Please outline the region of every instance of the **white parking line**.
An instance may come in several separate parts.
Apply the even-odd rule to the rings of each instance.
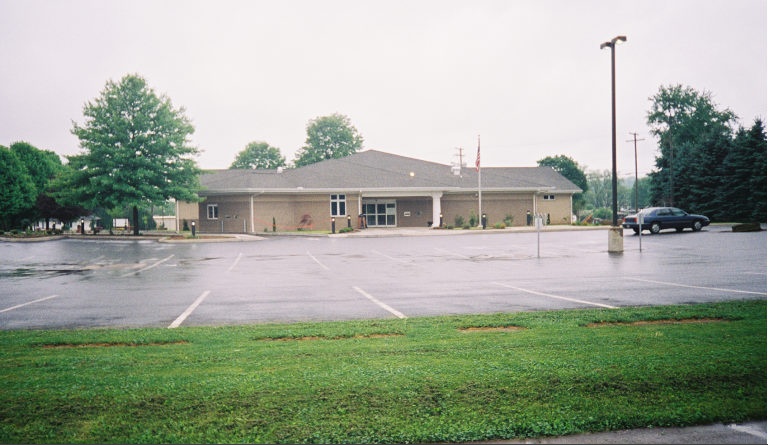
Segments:
[[[17,305],[4,309],[0,310],[0,314],[1,313],[13,310],[22,307],[36,303],[51,299],[56,297],[59,295],[52,295],[50,296],[38,299],[25,303]]]
[[[233,263],[229,268],[226,272],[230,272],[234,269],[241,259],[243,255],[242,253],[239,253],[237,257]]]
[[[210,290],[207,290],[197,298],[177,319],[168,326],[169,329],[176,328],[181,325],[184,321],[202,302],[210,293]]]
[[[435,250],[440,251],[447,254],[465,259],[471,259],[470,257],[457,253],[449,251],[445,249],[439,248],[435,248]]]
[[[384,303],[377,299],[360,288],[356,286],[352,287],[359,293],[380,307],[386,310],[394,315],[399,318],[403,319],[408,318],[404,314],[396,310]]]
[[[127,277],[153,268],[172,258],[175,254],[171,254],[171,255],[154,263],[142,268],[135,271],[130,272],[126,274],[122,275],[122,277]]]
[[[763,292],[745,291],[741,290],[720,288],[699,286],[680,284],[676,283],[666,282],[651,280],[629,277],[625,279],[644,282],[667,285],[672,286],[690,288],[706,290],[712,290],[733,293],[741,293],[759,295],[767,295]]]
[[[328,267],[322,263],[316,258],[308,251],[307,250],[307,255],[319,265],[326,270],[330,270],[329,267]]]
[[[592,302],[566,297],[550,294],[540,292],[522,288],[517,287],[498,282],[494,282],[493,284],[504,287],[528,293],[536,295],[569,301],[584,304],[614,309],[617,307],[600,303]]]
[[[393,261],[394,261],[402,263],[409,264],[412,262],[393,257],[380,252],[376,250],[372,250],[373,253],[384,257]]]

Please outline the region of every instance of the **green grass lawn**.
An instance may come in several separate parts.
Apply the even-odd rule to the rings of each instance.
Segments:
[[[711,304],[610,309],[599,309],[337,322],[166,329],[134,329],[35,331],[0,331],[0,441],[15,443],[203,443],[268,442],[368,443],[445,442],[531,437],[654,426],[676,426],[766,419],[766,301],[754,300]]]

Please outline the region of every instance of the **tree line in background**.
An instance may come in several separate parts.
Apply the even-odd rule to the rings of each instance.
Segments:
[[[652,206],[675,206],[692,213],[704,214],[714,221],[731,222],[766,222],[766,155],[767,151],[765,123],[758,117],[750,128],[739,127],[737,116],[729,109],[720,110],[712,100],[711,94],[680,85],[661,86],[659,90],[651,99],[652,104],[646,118],[652,134],[658,138],[658,153],[655,160],[655,169],[646,177],[639,179],[635,188],[634,180],[618,180],[617,200],[618,208],[627,210]],[[585,191],[574,197],[574,209],[579,213],[587,213],[603,219],[612,219],[611,171],[592,171],[587,173],[568,156],[543,158],[538,165],[550,165]]]
[[[189,145],[189,136],[194,130],[183,109],[174,109],[169,98],[155,93],[142,77],[128,74],[118,82],[109,81],[99,97],[83,106],[85,121],[81,126],[74,122],[72,132],[80,140],[81,154],[67,156],[67,163],[63,164],[55,153],[38,149],[26,143],[14,143],[9,150],[2,146],[0,153],[6,164],[14,164],[13,171],[2,169],[0,184],[14,183],[18,185],[0,195],[2,210],[1,229],[26,228],[40,219],[45,219],[47,228],[50,217],[64,222],[101,212],[109,223],[112,217],[125,216],[126,209],[132,214],[131,223],[135,235],[139,235],[140,213],[156,206],[166,206],[171,199],[197,201],[200,171],[193,157],[198,154],[198,150]],[[36,183],[24,178],[38,178]],[[37,167],[42,160],[46,168]],[[153,219],[144,217],[145,224]]]
[[[154,228],[153,214],[156,209],[166,214],[173,213],[171,201],[180,200],[198,202],[199,176],[202,172],[193,158],[200,153],[188,140],[194,129],[182,108],[175,108],[168,97],[156,94],[139,75],[127,75],[118,82],[109,81],[98,97],[82,107],[85,121],[82,125],[74,123],[72,133],[78,137],[82,150],[79,154],[66,157],[65,164],[55,152],[39,149],[26,142],[15,142],[9,148],[0,145],[0,231],[34,228],[43,219],[47,230],[51,219],[68,222],[88,216],[101,220],[110,228],[112,219],[129,215],[134,235],[138,235],[140,228]],[[362,148],[363,139],[347,117],[339,114],[315,118],[308,123],[306,144],[297,154],[293,164],[298,167],[327,159],[347,156]],[[273,169],[286,166],[285,159],[278,149],[264,142],[251,142],[238,155],[230,168],[254,168]]]
[[[30,227],[35,221],[54,219],[65,222],[94,213],[107,221],[130,213],[134,234],[138,234],[140,226],[151,229],[153,209],[161,208],[165,214],[173,211],[169,203],[175,200],[198,201],[200,169],[193,158],[200,152],[188,142],[194,129],[182,108],[174,108],[169,98],[155,93],[139,75],[127,75],[118,82],[109,81],[99,97],[83,106],[85,121],[82,125],[74,123],[72,131],[80,140],[82,153],[68,157],[65,164],[55,152],[39,149],[26,142],[15,142],[8,148],[0,145],[0,230]],[[764,222],[766,218],[766,135],[763,121],[756,118],[751,128],[737,127],[737,118],[729,109],[718,110],[708,94],[678,85],[661,88],[652,100],[647,122],[660,144],[654,172],[635,183],[619,181],[617,200],[620,208],[627,210],[656,205],[673,205],[694,213],[705,214],[715,221],[742,222]],[[292,166],[298,167],[355,153],[362,148],[363,138],[346,116],[337,113],[308,121],[306,143],[296,154]],[[537,162],[541,166],[552,166],[584,191],[574,197],[574,211],[611,219],[611,173],[607,171],[586,171],[567,155],[545,157]],[[230,168],[257,169],[274,169],[288,166],[279,149],[264,142],[250,142],[236,157]]]
[[[739,127],[737,116],[729,109],[719,110],[712,100],[711,93],[697,91],[689,87],[676,85],[662,88],[652,99],[653,103],[647,121],[651,131],[659,140],[659,154],[656,159],[656,169],[650,174],[651,202],[681,207],[695,213],[701,213],[717,221],[741,221],[764,222],[766,218],[766,135],[764,122],[758,117],[750,128]]]
[[[327,116],[322,116],[312,120],[306,126],[307,137],[304,145],[296,154],[292,165],[299,167],[330,159],[348,156],[355,153],[362,148],[363,138],[347,116],[337,113]],[[273,147],[264,141],[255,141],[249,143],[236,157],[230,168],[235,169],[274,169],[287,166],[285,158],[281,153],[279,148]]]

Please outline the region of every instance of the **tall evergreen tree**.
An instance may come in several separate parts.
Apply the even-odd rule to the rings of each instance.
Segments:
[[[757,118],[750,129],[740,128],[736,134],[730,151],[723,161],[723,179],[720,193],[723,212],[723,219],[727,221],[746,221],[766,222],[766,133],[763,121]]]
[[[697,212],[706,202],[714,199],[714,194],[718,189],[719,181],[716,180],[717,168],[728,152],[733,126],[736,121],[736,115],[728,109],[719,110],[712,100],[711,93],[705,92],[701,93],[690,87],[675,85],[668,87],[661,87],[656,95],[651,98],[652,105],[647,117],[648,124],[659,142],[659,154],[656,159],[656,170],[649,175],[652,182],[652,201],[656,204],[673,205]]]
[[[762,222],[766,222],[767,215],[766,210],[767,203],[768,167],[767,159],[768,151],[768,144],[766,138],[766,131],[764,123],[761,119],[756,119],[748,134],[748,140],[747,144],[752,155],[752,174],[750,178],[751,189],[749,194],[745,195],[745,199],[749,202],[755,203],[752,208],[751,221]]]
[[[732,141],[729,135],[715,134],[710,138],[700,141],[689,153],[688,168],[684,169],[686,180],[684,189],[687,193],[680,195],[679,206],[688,209],[692,212],[704,214],[716,220],[722,220],[723,207],[720,197],[720,192],[724,186],[723,177],[723,162],[730,150]]]

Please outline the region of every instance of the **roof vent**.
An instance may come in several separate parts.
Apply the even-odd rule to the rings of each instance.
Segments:
[[[461,166],[457,165],[452,165],[451,168],[451,172],[456,176],[460,176],[461,172]]]
[[[277,167],[277,173],[279,174],[283,172],[283,167]]]

